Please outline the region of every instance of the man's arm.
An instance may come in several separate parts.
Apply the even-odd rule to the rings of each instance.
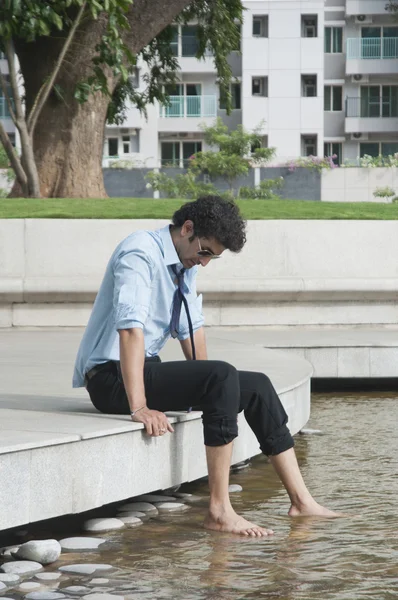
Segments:
[[[205,336],[204,327],[200,327],[197,331],[194,332],[194,340],[197,360],[207,360],[207,353],[206,340]],[[190,336],[184,340],[180,340],[181,347],[183,351],[184,355],[187,360],[192,360],[192,350]]]
[[[140,410],[132,417],[133,421],[143,423],[149,435],[157,436],[167,431],[172,432],[174,431],[165,414],[159,411],[152,410],[147,407],[144,383],[144,373],[145,351],[144,334],[142,328],[132,328],[119,330],[120,345],[120,361],[123,380],[131,412]]]

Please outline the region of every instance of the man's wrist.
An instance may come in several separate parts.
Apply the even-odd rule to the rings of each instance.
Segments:
[[[146,404],[145,404],[135,408],[131,408],[130,410],[130,414],[133,418],[134,417],[136,413],[137,413],[143,409],[146,408]]]

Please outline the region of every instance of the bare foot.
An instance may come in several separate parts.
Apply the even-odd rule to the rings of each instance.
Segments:
[[[216,514],[209,511],[209,512],[204,522],[204,527],[211,530],[252,537],[266,537],[273,534],[272,530],[260,527],[248,521],[239,515],[232,509]]]
[[[327,518],[334,518],[346,516],[345,514],[339,513],[334,512],[322,506],[314,500],[307,504],[298,506],[292,505],[288,513],[289,516],[294,517],[313,516]]]

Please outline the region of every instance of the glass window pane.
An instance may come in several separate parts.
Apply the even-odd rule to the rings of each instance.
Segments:
[[[381,153],[383,156],[387,156],[392,155],[396,153],[398,153],[398,142],[389,142],[387,143],[381,143]]]
[[[332,143],[331,146],[331,155],[333,158],[334,156],[333,161],[336,165],[340,165],[342,161],[342,143]]]
[[[381,27],[362,27],[361,32],[361,37],[364,38],[380,38],[381,36]]]
[[[261,20],[257,18],[253,18],[253,22],[252,35],[255,36],[261,36]]]
[[[162,165],[172,165],[179,166],[180,150],[180,142],[163,142],[161,145],[161,159]]]
[[[198,49],[197,26],[182,26],[182,57],[195,57],[197,53]]]
[[[241,87],[240,83],[235,83],[231,85],[232,99],[232,108],[235,109],[240,109],[241,107]]]
[[[398,36],[398,27],[384,27],[383,30],[383,37],[386,38],[397,38]]]
[[[324,49],[325,53],[331,53],[331,38],[332,34],[331,31],[331,27],[326,27],[325,30],[325,39],[324,37],[325,43],[325,47]]]
[[[172,26],[172,40],[170,45],[171,47],[172,53],[174,56],[178,56],[178,27],[176,26]]]
[[[112,157],[118,156],[118,145],[119,139],[117,138],[108,138],[108,156],[114,156]]]
[[[342,27],[333,27],[333,52],[336,53],[342,53],[342,34],[343,30]]]
[[[335,86],[332,88],[333,94],[333,106],[332,110],[335,111],[341,111],[342,109],[342,86]]]
[[[331,109],[331,86],[325,86],[324,89],[324,110],[326,111],[330,111]]]
[[[360,155],[361,159],[364,155],[368,155],[373,157],[377,157],[379,154],[379,143],[377,142],[366,142],[368,143],[363,142],[365,143],[360,143]]]

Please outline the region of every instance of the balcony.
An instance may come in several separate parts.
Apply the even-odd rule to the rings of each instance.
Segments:
[[[209,125],[213,124],[214,119],[217,115],[217,97],[214,95],[192,96],[183,95],[185,96],[169,96],[169,105],[164,105],[160,107],[160,116],[158,126],[158,132],[194,132],[199,130],[199,125],[202,123]]]
[[[345,133],[386,133],[398,130],[398,101],[394,102],[381,98],[372,98],[371,100],[359,98],[347,97],[346,102]]]
[[[213,54],[210,49],[206,50],[204,57],[201,59],[197,59],[196,57],[198,50],[198,40],[192,36],[181,36],[171,43],[172,52],[178,59],[181,72],[200,73],[216,73]]]
[[[384,37],[386,38],[351,38],[347,39],[347,53],[346,72],[348,75],[363,74],[374,74],[378,73],[385,74],[396,74],[398,67],[398,38]]]

